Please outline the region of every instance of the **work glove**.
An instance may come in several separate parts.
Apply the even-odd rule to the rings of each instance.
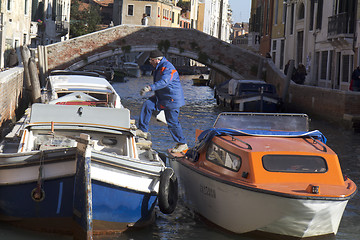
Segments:
[[[143,87],[140,91],[140,95],[142,96],[146,93],[151,91],[151,87],[147,85],[148,86]]]

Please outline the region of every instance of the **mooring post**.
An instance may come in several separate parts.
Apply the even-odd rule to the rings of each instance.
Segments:
[[[25,90],[30,91],[31,91],[31,81],[29,71],[29,67],[28,67],[30,56],[30,52],[27,46],[26,45],[24,46],[20,46],[21,55],[23,63],[24,68],[25,82]]]
[[[32,90],[32,99],[33,103],[40,103],[41,101],[41,91],[39,78],[37,69],[35,61],[35,59],[31,58],[30,57],[28,65],[30,78],[31,82]]]

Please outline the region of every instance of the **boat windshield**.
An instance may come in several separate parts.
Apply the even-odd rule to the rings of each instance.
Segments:
[[[302,173],[323,173],[327,172],[327,165],[325,159],[319,156],[295,155],[265,155],[262,159],[263,166],[267,171],[274,172],[281,172]]]
[[[308,131],[308,118],[306,114],[284,114],[262,113],[240,113],[226,112],[220,114],[217,119],[214,125],[215,128],[227,128],[241,130],[263,130],[286,131]]]
[[[266,93],[276,94],[276,89],[273,85],[269,84],[250,83],[240,83],[239,86],[238,91],[238,95],[240,95],[248,93],[260,92],[261,90],[261,88],[263,88],[263,92]]]
[[[231,153],[213,143],[211,143],[208,148],[207,153],[207,160],[233,171],[239,171],[241,164],[241,157]]]

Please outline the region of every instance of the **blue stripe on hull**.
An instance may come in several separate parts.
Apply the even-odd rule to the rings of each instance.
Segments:
[[[45,197],[43,201],[37,202],[32,199],[31,194],[32,190],[38,186],[36,182],[20,184],[0,186],[0,215],[3,217],[28,218],[41,218],[72,217],[73,207],[73,201],[74,177],[67,177],[65,178],[50,180],[45,180],[43,183],[43,189],[45,193]]]
[[[92,192],[93,214],[93,220],[100,220],[109,222],[124,223],[146,222],[150,220],[151,218],[156,204],[157,196],[152,194],[133,191],[123,188],[92,180]]]

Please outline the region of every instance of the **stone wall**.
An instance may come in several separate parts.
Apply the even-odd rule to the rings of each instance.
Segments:
[[[290,112],[298,112],[305,113],[311,116],[316,116],[326,120],[334,121],[340,123],[353,125],[357,120],[360,115],[360,92],[345,91],[319,87],[297,84],[291,81],[289,87],[284,103],[285,111]],[[283,96],[286,84],[285,83],[286,76],[278,69],[275,66],[271,61],[266,64],[266,81],[275,85],[280,95]]]
[[[8,70],[0,72],[0,122],[1,135],[4,129],[8,126],[8,124],[16,120],[16,115],[18,108],[19,110],[19,105],[23,97],[23,89],[24,69],[21,67],[15,67]]]

